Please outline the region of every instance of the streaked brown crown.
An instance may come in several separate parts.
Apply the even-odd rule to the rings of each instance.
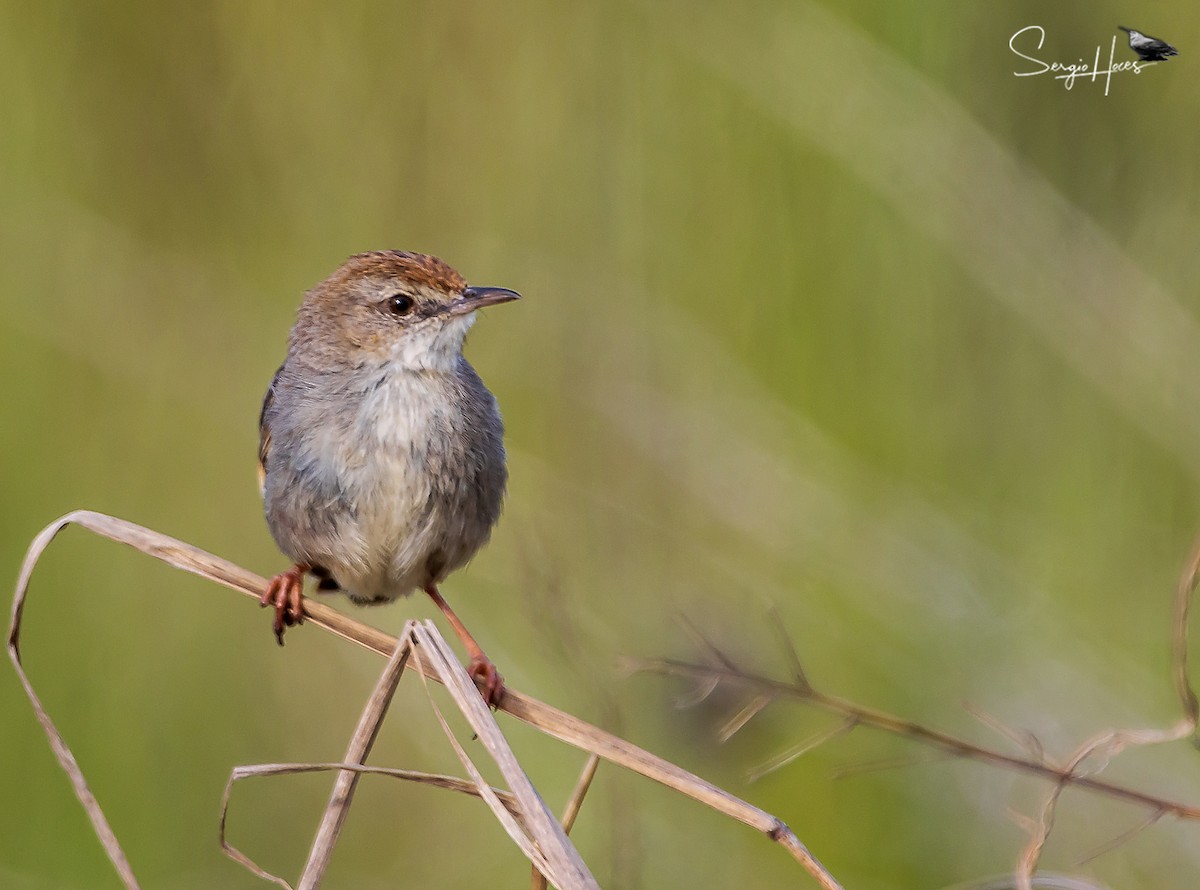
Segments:
[[[366,252],[350,256],[327,281],[326,285],[334,285],[353,279],[372,276],[386,277],[400,276],[418,285],[425,285],[447,293],[460,293],[467,285],[465,279],[453,268],[437,257],[412,252],[391,250]]]

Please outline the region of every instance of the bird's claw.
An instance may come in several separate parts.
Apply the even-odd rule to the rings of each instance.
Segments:
[[[283,635],[286,627],[302,624],[304,615],[303,598],[303,577],[306,570],[303,566],[297,566],[275,576],[270,580],[260,599],[260,605],[264,607],[273,607],[275,612],[273,630],[279,645],[284,645]]]
[[[467,671],[479,688],[480,692],[488,706],[493,709],[498,708],[505,691],[503,679],[493,662],[484,655],[480,655],[472,658],[468,666]]]

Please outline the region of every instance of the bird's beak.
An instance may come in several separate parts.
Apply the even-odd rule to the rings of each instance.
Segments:
[[[520,299],[520,295],[512,290],[499,287],[467,287],[460,297],[446,305],[444,312],[449,315],[463,315],[485,307]]]

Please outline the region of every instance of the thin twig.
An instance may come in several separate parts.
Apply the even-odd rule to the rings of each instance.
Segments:
[[[585,797],[591,785],[597,770],[599,759],[596,755],[591,754],[586,761],[578,781],[567,803],[560,821],[562,827],[565,834],[569,835],[580,811]],[[547,878],[534,867],[531,878],[531,890],[547,890]]]
[[[968,713],[985,726],[1000,735],[1010,740],[1020,748],[1026,751],[1032,761],[1045,763],[1045,752],[1040,740],[1035,734],[1027,730],[1019,730],[1011,728],[994,716],[968,702],[964,702],[963,707]]]
[[[1056,782],[1063,781],[1070,785],[1165,812],[1181,819],[1200,820],[1200,806],[1171,800],[1089,776],[1070,774],[1055,765],[1010,755],[922,725],[886,712],[861,706],[844,699],[796,686],[792,683],[741,671],[667,659],[647,659],[636,662],[639,669],[648,672],[679,676],[695,681],[716,679],[756,692],[795,700],[853,719],[859,724],[902,736],[957,756],[1019,771],[1031,773]],[[1172,728],[1159,732],[1156,741],[1164,741],[1185,736],[1191,729],[1191,722],[1183,722]]]
[[[380,729],[410,655],[409,622],[406,626],[362,713],[343,759],[347,764],[364,765]],[[332,793],[314,839],[309,856],[296,890],[317,890],[332,858],[333,850],[345,821],[361,774],[356,770],[347,769],[338,773]]]
[[[1088,772],[1095,773],[1105,769],[1112,758],[1128,747],[1150,745],[1179,740],[1191,733],[1185,721],[1172,730],[1107,730],[1082,744],[1059,770],[1062,777],[1049,792],[1042,808],[1042,814],[1019,861],[1016,875],[1019,890],[1030,890],[1039,859],[1052,830],[1059,800],[1070,782],[1070,777],[1086,775],[1083,766],[1098,755],[1100,761],[1092,766]],[[1156,808],[1153,812],[1154,822],[1163,816],[1163,808]]]
[[[787,659],[794,683],[799,688],[811,690],[812,686],[808,678],[792,639],[786,630],[776,603],[771,602],[768,607],[768,624],[774,630],[777,640]]]
[[[942,761],[952,756],[946,752],[934,752],[929,754],[907,757],[899,757],[873,760],[847,765],[833,770],[832,777],[839,780],[873,773],[918,767]]]
[[[846,718],[837,724],[813,735],[807,739],[768,760],[759,766],[749,771],[747,778],[748,782],[754,782],[784,767],[810,751],[852,731],[857,724],[853,718]]]
[[[1160,810],[1154,810],[1146,818],[1128,830],[1094,849],[1078,861],[1077,865],[1083,865],[1111,851],[1128,842],[1158,822],[1165,814]]]
[[[724,743],[728,741],[758,714],[774,701],[774,697],[767,695],[757,695],[752,698],[743,708],[720,728],[718,732],[718,741]]]
[[[596,754],[590,754],[587,760],[575,787],[567,803],[560,821],[565,833],[569,834],[573,828],[579,813],[582,807],[583,801],[590,788],[598,767],[600,759]]]

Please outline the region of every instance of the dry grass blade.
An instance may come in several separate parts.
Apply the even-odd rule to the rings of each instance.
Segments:
[[[674,707],[678,710],[688,710],[704,702],[719,685],[719,679],[711,678],[707,679],[702,678],[697,680],[692,690],[675,698]]]
[[[565,808],[561,820],[561,824],[565,833],[569,834],[572,829],[580,811],[585,797],[589,790],[597,770],[599,762],[599,757],[592,753],[586,762],[579,779]]]
[[[19,574],[12,609],[7,646],[10,657],[39,722],[46,734],[59,764],[68,775],[75,793],[105,851],[127,890],[136,890],[139,886],[128,860],[69,747],[36,694],[22,664],[20,649],[21,621],[31,575],[40,556],[58,533],[67,525],[73,522],[85,525],[98,533],[116,540],[123,540],[102,530],[104,523],[91,524],[94,517],[110,519],[99,514],[73,513],[44,528],[30,544]]]
[[[588,757],[575,788],[569,798],[560,821],[564,832],[569,835],[582,806],[585,797],[595,776],[600,759],[594,754]],[[546,890],[547,884],[545,876],[535,869],[532,874],[531,883],[532,890]]]
[[[713,662],[729,670],[738,670],[737,665],[714,643],[705,635],[687,615],[680,614],[676,617],[680,625]]]
[[[788,661],[794,682],[798,687],[811,690],[812,686],[803,667],[796,648],[790,636],[787,632],[776,603],[772,602],[768,606],[768,623],[775,633],[780,646]]]
[[[168,564],[224,585],[257,601],[266,585],[264,578],[201,549],[136,524],[91,511],[75,511],[51,523],[32,542],[23,563],[14,600],[8,648],[30,700],[62,766],[127,888],[138,886],[127,861],[68,747],[39,701],[21,666],[18,642],[21,615],[34,565],[52,539],[65,527],[75,523],[99,535],[133,547]],[[781,820],[664,759],[572,715],[510,688],[500,702],[499,709],[552,737],[660,783],[762,833],[785,848],[825,890],[837,890],[839,884]],[[306,622],[388,658],[394,653],[396,638],[355,620],[320,602],[304,601]]]
[[[282,879],[264,870],[245,854],[228,842],[225,834],[233,787],[236,782],[249,778],[334,771],[383,776],[449,790],[477,797],[481,796],[475,784],[456,777],[416,771],[344,763],[330,763],[262,764],[236,767],[231,773],[223,794],[219,823],[219,842],[224,853],[259,877],[291,890],[291,885]],[[513,813],[517,812],[516,802],[508,792],[492,789],[497,798]]]
[[[718,739],[723,744],[729,740],[774,700],[774,696],[764,695],[758,695],[753,698],[735,715],[718,730]]]
[[[1083,865],[1111,851],[1128,842],[1158,822],[1166,814],[1161,810],[1155,810],[1143,820],[1128,830],[1093,850],[1079,860],[1078,864]]]
[[[920,755],[872,760],[846,766],[833,770],[832,777],[839,780],[875,773],[913,768],[940,762],[952,756],[945,752],[935,752],[924,755]]]
[[[1007,738],[1020,748],[1033,760],[1040,763],[1045,762],[1045,754],[1043,746],[1035,734],[1026,730],[1017,730],[1009,727],[997,718],[968,702],[963,702],[964,710],[982,724],[1003,737]]]
[[[599,890],[600,886],[536,789],[516,757],[475,685],[432,623],[413,623],[412,638],[422,662],[430,661],[463,716],[499,769],[521,809],[520,824],[524,837],[511,837],[539,870],[561,890]],[[483,781],[455,738],[431,694],[430,698],[446,736],[477,783]],[[497,817],[508,825],[512,822],[497,812]]]
[[[1015,882],[1016,890],[1032,890],[1034,874],[1039,863],[1041,855],[1053,829],[1059,800],[1065,788],[1065,783],[1058,783],[1050,790],[1043,805],[1040,818],[1035,822],[1035,828],[1030,834],[1030,839],[1018,860]]]
[[[1044,802],[1040,818],[1034,824],[1034,828],[1030,833],[1030,839],[1019,859],[1015,877],[1017,890],[1032,890],[1032,881],[1043,850],[1053,829],[1059,800],[1068,783],[1068,778],[1076,775],[1081,765],[1095,752],[1110,745],[1112,733],[1106,733],[1077,749],[1061,772],[1063,778],[1052,787]]]
[[[1092,765],[1089,771],[1094,773],[1104,769],[1115,755],[1131,746],[1144,746],[1179,740],[1191,734],[1193,727],[1189,719],[1168,730],[1110,730],[1099,734],[1079,747],[1060,771],[1062,778],[1050,791],[1043,806],[1042,814],[1019,861],[1016,875],[1019,890],[1029,890],[1042,851],[1052,831],[1059,799],[1072,778],[1086,774],[1082,766],[1097,757],[1100,761]],[[1166,814],[1166,808],[1160,805],[1154,808],[1150,825]],[[1123,836],[1104,849],[1110,849],[1128,838]],[[1147,826],[1140,826],[1130,836],[1137,833]]]
[[[431,624],[410,622],[409,631],[416,649],[415,658],[439,677],[480,741],[499,768],[518,803],[520,814],[516,819],[491,800],[482,776],[456,738],[431,693],[429,700],[448,740],[510,837],[545,877],[562,890],[599,890],[598,884],[526,775],[473,682]]]
[[[412,622],[408,622],[363,711],[344,758],[344,762],[363,765],[376,739],[410,654],[409,632]],[[317,832],[297,890],[317,890],[327,869],[354,795],[360,773],[355,770],[344,770],[338,774],[333,790]]]
[[[1074,776],[1085,776],[1097,774],[1105,769],[1114,757],[1129,747],[1142,747],[1180,741],[1192,732],[1192,724],[1185,720],[1168,729],[1105,730],[1081,745],[1077,754],[1072,757],[1070,774]],[[1087,763],[1088,769],[1083,768]]]
[[[782,821],[668,761],[588,724],[572,715],[510,691],[502,703],[503,710],[552,736],[654,780],[703,804],[760,831],[783,846],[800,862],[821,887],[831,890],[840,886],[837,882]]]
[[[784,767],[810,751],[832,740],[852,731],[857,724],[854,719],[850,718],[842,721],[838,724],[814,735],[797,745],[779,754],[750,771],[747,776],[747,781],[754,782]]]

